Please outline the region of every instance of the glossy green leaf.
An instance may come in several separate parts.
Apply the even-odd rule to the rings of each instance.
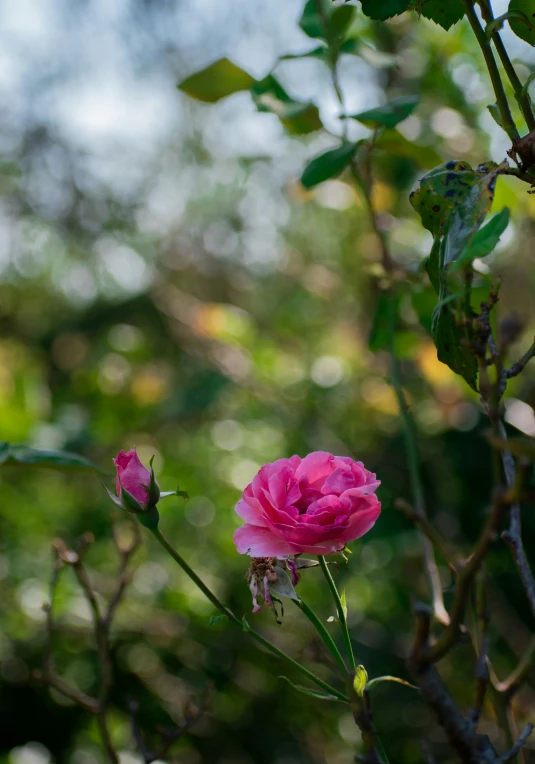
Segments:
[[[226,58],[222,58],[200,71],[191,75],[179,84],[178,88],[193,98],[208,103],[214,103],[236,92],[248,90],[257,82],[253,77]]]
[[[336,177],[349,165],[359,144],[347,142],[337,148],[328,151],[315,158],[306,166],[301,177],[301,182],[305,188],[311,188],[328,179]]]
[[[517,16],[509,18],[509,25],[516,36],[527,42],[531,45],[535,45],[535,0],[510,0],[508,10],[511,14],[514,11],[519,12],[525,16],[528,22],[526,25],[525,20]]]
[[[270,75],[260,81],[255,83],[251,89],[251,94],[258,111],[272,113],[276,115],[290,134],[307,134],[322,128],[318,107],[310,102],[298,102],[292,99],[274,76]]]
[[[357,696],[362,697],[366,688],[368,680],[368,675],[366,670],[363,665],[357,665],[355,673],[353,680],[353,689],[357,695]]]
[[[461,20],[465,14],[465,10],[463,5],[462,0],[422,0],[413,4],[420,11],[422,16],[431,20],[442,27],[447,30],[454,24]]]
[[[88,471],[96,471],[101,473],[107,472],[83,456],[59,450],[44,450],[31,448],[20,444],[13,444],[6,442],[0,442],[0,465],[11,466],[32,466],[59,470]]]
[[[395,99],[380,107],[348,116],[370,127],[387,127],[392,128],[404,120],[413,112],[419,101],[419,96],[414,95],[412,96],[406,96]]]
[[[416,690],[420,689],[407,681],[397,677],[386,675],[384,676],[378,677],[368,681],[366,685],[366,690],[370,690],[378,684],[384,682],[392,682],[397,683]]]
[[[282,675],[278,677],[284,680],[290,684],[294,689],[301,693],[319,700],[334,701],[341,702],[339,698],[334,695],[324,692],[293,683],[288,677]]]
[[[410,0],[361,0],[363,13],[370,18],[377,20],[385,20],[391,18],[404,12],[409,8]]]
[[[450,273],[454,272],[478,258],[483,258],[492,252],[498,243],[501,236],[508,226],[510,216],[508,208],[505,208],[490,219],[488,223],[476,232],[474,236],[454,262],[450,269]]]

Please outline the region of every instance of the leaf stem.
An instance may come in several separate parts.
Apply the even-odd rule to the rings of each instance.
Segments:
[[[323,623],[314,611],[301,599],[294,601],[299,608],[307,617],[317,630],[322,640],[345,675],[347,675],[347,668],[344,660],[337,646],[329,632]]]
[[[532,110],[530,98],[528,93],[524,91],[522,84],[510,59],[500,35],[497,29],[491,36],[505,71],[514,90],[516,98],[530,132],[535,129],[535,118]],[[479,0],[483,20],[488,24],[494,20],[492,9],[488,0]]]
[[[488,72],[491,80],[503,126],[512,141],[519,139],[520,136],[512,116],[498,68],[492,50],[490,43],[473,7],[473,0],[461,0],[465,9],[465,13],[484,56]]]
[[[345,695],[325,682],[292,658],[240,619],[226,606],[216,596],[206,585],[195,572],[175,549],[158,527],[149,529],[159,543],[217,609],[234,623],[251,635],[254,639],[275,655],[305,675],[311,681],[340,700],[347,703],[349,699]]]
[[[325,557],[319,554],[318,559],[324,575],[326,579],[336,605],[338,617],[347,651],[349,664],[352,672],[356,671],[356,664],[348,628],[346,614],[339,594],[335,583],[329,570]]]

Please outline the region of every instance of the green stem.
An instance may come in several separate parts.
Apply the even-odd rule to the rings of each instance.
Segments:
[[[340,700],[347,703],[348,699],[345,695],[318,677],[281,650],[239,618],[226,606],[213,593],[186,562],[162,533],[158,527],[148,528],[160,544],[219,611],[226,616],[234,623],[251,635],[254,639],[274,654],[303,674],[310,680],[330,694],[334,695]]]
[[[347,651],[351,671],[355,672],[356,668],[356,664],[354,656],[345,613],[338,590],[329,570],[327,563],[322,555],[318,555],[318,559],[324,575],[326,579],[336,605],[338,617]]]
[[[465,9],[465,13],[484,56],[487,67],[496,98],[496,102],[500,113],[503,126],[512,141],[519,139],[520,137],[512,116],[496,62],[492,50],[490,43],[473,7],[473,0],[461,0]]]
[[[311,622],[318,632],[322,640],[339,666],[342,670],[345,676],[347,675],[347,668],[343,658],[339,650],[332,637],[323,623],[312,609],[301,599],[298,601],[294,600],[295,603]]]
[[[514,90],[517,101],[522,111],[523,116],[530,131],[535,130],[535,119],[532,109],[528,92],[524,92],[522,84],[513,66],[500,35],[498,31],[492,33],[492,38],[505,71]],[[482,17],[487,24],[493,21],[494,17],[488,0],[479,0]]]
[[[390,297],[390,306],[391,310],[390,323],[391,384],[396,396],[402,422],[408,467],[415,512],[417,516],[426,519],[425,497],[421,475],[420,462],[417,446],[415,427],[405,396],[402,385],[398,359],[395,350],[394,343],[397,313],[397,298],[393,290]],[[422,531],[421,536],[425,560],[425,567],[433,602],[433,609],[436,617],[443,624],[449,624],[449,616],[446,610],[442,593],[442,585],[434,554],[433,546],[429,538]]]

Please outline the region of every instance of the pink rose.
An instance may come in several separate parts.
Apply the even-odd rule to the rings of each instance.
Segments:
[[[135,447],[127,453],[121,450],[115,459],[113,460],[116,467],[116,488],[117,496],[121,499],[121,487],[125,489],[136,499],[139,504],[143,505],[147,504],[149,497],[149,489],[151,481],[151,473],[142,463],[137,455]]]
[[[381,482],[361,464],[348,457],[338,457],[318,450],[302,459],[297,455],[263,466],[245,490],[236,507],[237,514],[245,520],[245,525],[235,532],[234,539],[238,552],[248,554],[252,557],[284,557],[303,553],[322,555],[338,553],[348,543],[360,537],[370,530],[379,515],[381,506],[374,492]]]

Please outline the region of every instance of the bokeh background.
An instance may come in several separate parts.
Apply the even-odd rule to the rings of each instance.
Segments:
[[[303,0],[3,0],[0,4],[0,435],[3,441],[79,452],[109,472],[102,478],[112,488],[112,456],[136,444],[143,460],[152,457],[163,489],[187,489],[191,500],[168,499],[161,506],[162,528],[223,599],[294,656],[329,678],[308,623],[288,606],[280,627],[269,611],[253,617],[244,575],[249,561],[235,552],[231,536],[240,522],[232,510],[242,490],[263,462],[320,449],[361,458],[381,478],[382,517],[337,573],[346,594],[357,656],[371,675],[406,675],[404,664],[413,626],[409,601],[427,596],[418,535],[392,505],[398,495],[410,500],[404,445],[385,354],[367,350],[381,257],[361,198],[343,177],[306,193],[297,180],[307,160],[336,142],[327,131],[292,138],[273,115],[257,113],[248,93],[239,93],[212,106],[196,103],[175,88],[178,82],[224,54],[258,78],[273,70],[292,96],[316,102],[328,131],[340,134],[337,104],[325,65],[314,58],[279,62],[279,55],[309,51],[315,44],[298,29]],[[348,711],[298,694],[278,676],[289,672],[230,625],[207,626],[214,609],[149,538],[136,557],[133,584],[117,615],[114,633],[113,733],[124,764],[137,762],[125,706],[132,697],[141,703],[140,720],[147,731],[179,721],[189,699],[196,701],[210,681],[215,686],[207,712],[175,747],[174,760],[188,764],[349,764],[361,739]],[[52,564],[51,541],[59,535],[70,545],[87,529],[97,538],[87,559],[98,593],[108,594],[118,565],[112,541],[112,507],[95,476],[4,466],[0,472],[0,761],[12,764],[98,764],[105,761],[94,720],[31,678],[41,663],[45,640],[44,611]],[[422,95],[415,114],[385,136],[377,154],[374,199],[395,256],[425,301],[428,288],[420,267],[431,243],[407,200],[422,172],[448,159],[503,160],[507,143],[485,109],[493,100],[479,52],[464,21],[447,32],[412,13],[378,25],[359,13],[351,33],[361,42],[357,54],[342,59],[341,82],[348,112],[380,105],[388,93]],[[482,435],[487,426],[475,395],[441,363],[406,294],[397,342],[405,387],[416,422],[430,518],[448,539],[465,550],[478,531],[491,491],[489,451]],[[481,287],[489,287],[489,272],[503,276],[500,316],[517,319],[523,327],[514,351],[523,352],[533,335],[535,201],[515,179],[500,179],[494,208],[511,207],[512,223],[495,254],[479,265]],[[380,685],[374,698],[375,720],[391,762],[421,762],[423,740],[441,761],[451,761],[441,732],[415,692],[397,685]],[[506,549],[498,545],[491,555],[492,657],[498,674],[506,675],[529,640],[533,625]],[[83,691],[95,692],[96,666],[88,607],[68,571],[58,588],[57,663],[64,676]],[[508,390],[506,417],[512,430],[535,435],[535,369],[528,369]],[[443,664],[444,677],[464,708],[472,702],[473,651],[467,642]],[[299,586],[325,619],[333,609],[316,570],[310,570]],[[504,37],[524,79],[535,66],[534,50],[505,30]],[[533,712],[535,673],[514,705],[520,722]],[[499,746],[504,741],[489,714],[481,726]],[[526,514],[527,549],[535,538],[535,521]],[[355,139],[369,132],[355,122],[350,129]],[[440,564],[445,588],[450,585],[448,569]]]

